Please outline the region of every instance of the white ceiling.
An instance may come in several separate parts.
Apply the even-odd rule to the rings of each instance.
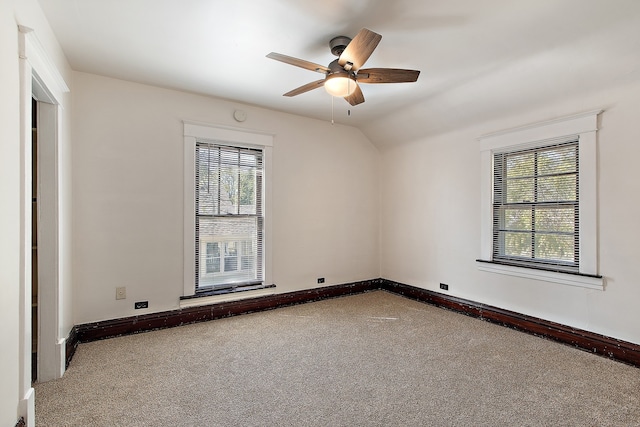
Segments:
[[[459,127],[475,120],[486,120],[533,105],[541,106],[592,88],[604,89],[640,79],[640,0],[198,0],[39,0],[42,7],[74,70],[223,98],[324,120],[331,119],[332,99],[322,88],[289,99],[281,94],[322,77],[317,73],[265,58],[272,51],[326,65],[334,59],[328,48],[329,39],[339,35],[353,36],[364,26],[384,37],[364,67],[408,68],[422,70],[418,83],[362,85],[366,103],[352,107],[339,98],[334,101],[335,121],[360,127],[376,144],[384,144],[383,123],[411,123],[411,129],[405,129],[404,139]],[[402,129],[395,129],[393,135],[402,140]]]

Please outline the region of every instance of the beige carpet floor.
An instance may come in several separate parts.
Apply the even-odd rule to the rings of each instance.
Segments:
[[[627,426],[640,425],[640,369],[599,357],[573,348],[384,292],[373,292],[80,345],[63,379],[35,385],[37,426]]]

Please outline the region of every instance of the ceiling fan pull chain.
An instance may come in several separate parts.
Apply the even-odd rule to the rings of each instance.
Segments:
[[[334,96],[331,96],[331,124],[334,125]]]

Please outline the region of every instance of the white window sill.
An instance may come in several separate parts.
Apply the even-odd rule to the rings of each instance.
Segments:
[[[495,264],[488,262],[477,261],[477,266],[478,270],[487,272],[507,275],[526,278],[543,281],[604,291],[604,278],[600,277],[593,277],[567,273],[554,272],[500,264]]]
[[[218,303],[236,301],[254,297],[271,295],[275,294],[272,288],[267,288],[265,289],[261,289],[217,295],[181,300],[179,304],[180,308],[192,307]]]

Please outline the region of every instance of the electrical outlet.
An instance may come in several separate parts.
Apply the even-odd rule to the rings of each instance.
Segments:
[[[134,309],[143,309],[148,308],[148,301],[140,301],[134,303]]]
[[[126,299],[126,287],[117,287],[116,290],[116,300],[119,300]]]
[[[325,282],[325,278],[321,277],[323,278],[318,278],[317,281],[318,284],[321,284]]]
[[[449,290],[449,285],[442,283],[440,283],[440,289],[445,290]]]

